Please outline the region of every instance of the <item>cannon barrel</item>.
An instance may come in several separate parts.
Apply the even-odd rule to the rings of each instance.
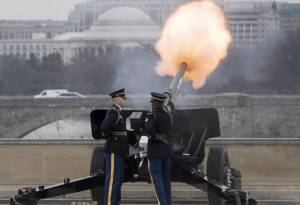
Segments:
[[[178,93],[180,89],[183,79],[187,66],[187,64],[186,63],[182,63],[177,73],[174,77],[169,87],[164,92],[164,93],[167,97],[166,102],[166,104],[169,104],[169,102],[175,103],[174,102],[176,99]]]

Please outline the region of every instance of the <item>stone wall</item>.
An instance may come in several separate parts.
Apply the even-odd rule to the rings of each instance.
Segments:
[[[300,138],[300,96],[256,96],[236,94],[227,94],[225,95],[182,96],[178,97],[176,104],[178,109],[192,109],[212,107],[216,107],[219,113],[222,137],[233,138]],[[10,98],[0,98],[0,138],[18,138],[35,129],[57,120],[64,119],[76,116],[88,116],[93,109],[106,109],[110,107],[110,100],[108,97],[99,96],[80,99],[35,99],[26,97]],[[129,96],[129,109],[149,109],[149,101],[148,97],[134,96]]]

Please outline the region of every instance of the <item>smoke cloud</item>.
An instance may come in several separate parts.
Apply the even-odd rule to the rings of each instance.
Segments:
[[[200,2],[196,1],[186,4],[177,9],[167,20],[160,37],[156,45],[156,51],[160,54],[161,60],[156,68],[155,68],[158,75],[163,76],[168,75],[172,76],[176,75],[178,69],[181,63],[184,62],[188,64],[187,72],[185,74],[185,79],[193,81],[193,87],[197,89],[203,86],[207,78],[214,70],[218,65],[220,61],[226,57],[228,47],[231,41],[231,35],[226,26],[224,14],[220,8],[211,1],[207,0]]]
[[[151,46],[146,46],[142,48],[136,48],[133,50],[128,50],[119,54],[117,59],[118,59],[116,71],[116,75],[112,86],[112,90],[124,87],[128,90],[128,94],[137,94],[150,95],[150,92],[155,91],[160,92],[167,87],[171,80],[167,77],[164,78],[158,77],[153,68],[155,67],[156,63],[160,58]]]

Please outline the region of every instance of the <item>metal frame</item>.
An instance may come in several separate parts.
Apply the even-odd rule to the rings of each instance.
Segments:
[[[253,199],[249,199],[249,196],[247,192],[235,190],[229,187],[208,180],[203,171],[204,170],[199,169],[197,160],[190,156],[183,156],[179,157],[175,157],[172,164],[177,167],[177,171],[179,171],[179,177],[172,181],[184,182],[204,191],[212,193],[219,197],[223,198],[226,202],[226,205],[257,205],[256,201]],[[64,179],[63,183],[48,187],[40,186],[38,189],[29,187],[18,190],[18,194],[11,197],[10,201],[10,205],[37,205],[39,200],[57,196],[79,192],[93,189],[105,186],[105,175],[100,169],[98,174],[95,176],[90,176],[72,181],[68,178]],[[135,172],[128,175],[129,169],[124,171],[127,172],[127,176],[124,182],[148,181],[147,176],[143,175],[137,175]],[[137,154],[131,157],[130,162],[134,164],[142,169],[139,163],[147,158],[140,158]]]

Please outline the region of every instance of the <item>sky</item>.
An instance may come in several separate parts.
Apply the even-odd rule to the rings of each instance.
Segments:
[[[35,19],[46,19],[63,20],[67,20],[68,15],[74,6],[76,4],[80,2],[84,2],[88,0],[0,0],[0,19],[14,20]],[[279,0],[282,1],[287,1],[293,3],[300,3],[300,0]]]

